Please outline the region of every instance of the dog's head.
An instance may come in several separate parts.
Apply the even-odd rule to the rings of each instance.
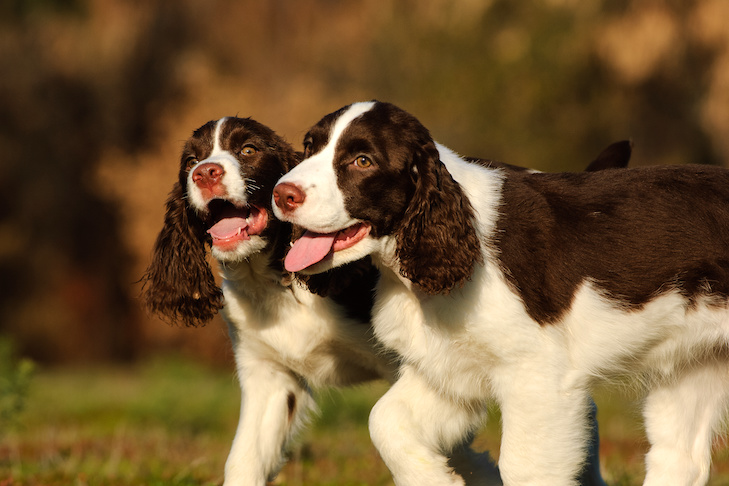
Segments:
[[[275,213],[278,218],[306,228],[308,232],[294,244],[286,259],[287,270],[316,273],[356,260],[377,251],[384,239],[395,240],[399,271],[424,291],[430,293],[445,292],[464,283],[470,276],[475,263],[481,260],[480,244],[473,225],[473,212],[468,200],[440,160],[439,150],[428,131],[415,117],[388,103],[367,102],[353,104],[325,117],[310,130],[304,139],[305,160],[280,180],[274,191]]]
[[[196,130],[185,144],[181,155],[179,177],[167,201],[164,225],[156,241],[152,262],[146,271],[143,297],[148,308],[171,321],[180,321],[188,325],[199,325],[210,319],[222,306],[222,294],[215,282],[207,260],[206,247],[210,246],[212,255],[221,262],[240,261],[262,251],[270,252],[273,262],[280,261],[289,235],[287,226],[277,221],[271,214],[271,194],[276,181],[301,159],[289,144],[267,127],[251,119],[231,117],[209,122]]]

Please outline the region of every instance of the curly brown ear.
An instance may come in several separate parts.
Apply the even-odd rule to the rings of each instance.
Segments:
[[[463,286],[470,279],[474,264],[483,262],[480,243],[473,224],[474,214],[470,203],[460,187],[453,179],[440,159],[436,148],[431,140],[415,154],[413,163],[416,188],[401,225],[396,233],[398,258],[402,275],[414,282],[418,288],[429,294],[446,293],[455,288]]]
[[[176,183],[167,201],[164,225],[155,243],[152,262],[145,273],[142,297],[147,308],[172,323],[181,322],[188,326],[203,325],[214,316],[223,305],[222,292],[215,282],[211,269],[206,259],[205,236],[203,227],[184,202],[184,193],[180,184]]]

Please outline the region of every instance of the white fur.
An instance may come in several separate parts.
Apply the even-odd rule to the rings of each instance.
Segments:
[[[443,456],[481,422],[486,399],[495,398],[502,409],[503,433],[499,464],[504,485],[572,485],[584,458],[588,436],[586,420],[590,386],[596,378],[625,373],[642,381],[648,390],[645,417],[651,448],[647,457],[646,485],[702,485],[707,481],[711,452],[711,439],[729,402],[729,312],[726,305],[699,301],[693,308],[678,292],[666,292],[637,311],[621,309],[607,299],[588,280],[578,288],[570,310],[556,323],[541,326],[529,316],[519,296],[509,286],[494,254],[484,245],[485,264],[477,267],[469,284],[446,295],[424,296],[400,275],[392,237],[368,238],[354,246],[366,247],[383,272],[378,289],[373,325],[377,339],[403,357],[403,375],[376,405],[369,420],[372,438],[399,486],[462,485],[462,479],[452,475]],[[444,147],[437,146],[444,164],[465,192],[475,211],[476,231],[484,243],[494,234],[503,178],[502,172],[468,163]],[[306,190],[306,202],[291,215],[280,215],[305,227],[338,230],[331,222],[351,220],[339,200],[327,207],[306,208],[310,200],[323,201],[333,193],[342,198],[341,190],[323,187],[337,179],[319,176],[332,161],[329,149],[299,164],[286,178]],[[327,147],[335,146],[339,138],[333,135]],[[351,108],[359,117],[362,105]],[[343,132],[338,122],[334,135]],[[347,111],[341,119],[353,120]]]
[[[221,148],[220,135],[223,126],[227,118],[221,118],[216,125],[213,149],[208,157],[194,165],[189,171],[187,179],[187,187],[190,206],[197,212],[201,214],[207,212],[207,206],[210,200],[204,198],[200,190],[192,179],[195,168],[206,163],[213,163],[221,165],[225,172],[220,182],[226,189],[226,199],[238,206],[246,206],[248,197],[248,182],[241,176],[240,163],[230,152]],[[221,261],[237,261],[245,258],[249,255],[263,250],[267,244],[266,239],[260,235],[251,235],[249,240],[242,242],[234,250],[225,251],[213,246],[211,252],[214,257]]]
[[[280,274],[269,269],[268,255],[259,253],[242,262],[227,262],[223,268],[225,307],[223,311],[233,345],[242,395],[240,421],[226,465],[225,485],[263,485],[274,477],[283,463],[285,448],[293,436],[301,429],[316,406],[309,387],[341,386],[381,376],[393,381],[395,362],[374,352],[370,327],[350,321],[327,299],[314,295],[297,284],[286,285],[280,281]],[[294,405],[294,410],[289,410],[290,399]]]
[[[247,201],[246,183],[240,173],[240,165],[237,159],[229,152],[221,148],[219,140],[220,131],[225,122],[226,118],[222,118],[217,123],[214,138],[214,146],[210,155],[205,159],[200,161],[189,170],[187,184],[190,201],[190,205],[199,212],[205,212],[209,201],[202,197],[200,191],[193,182],[192,179],[195,168],[206,163],[216,163],[223,167],[225,173],[223,176],[223,183],[228,190],[228,195],[227,199],[238,205],[245,205]]]
[[[221,263],[225,304],[223,315],[227,323],[234,351],[238,376],[242,393],[240,420],[225,469],[225,486],[263,486],[277,474],[283,463],[287,446],[317,407],[309,387],[342,386],[377,378],[393,381],[397,363],[392,356],[376,348],[370,326],[353,321],[345,316],[342,309],[330,300],[313,294],[294,281],[282,281],[282,274],[271,269],[268,242],[263,236],[255,235],[231,251],[212,250],[213,256]],[[219,138],[225,119],[221,119],[216,126],[213,149],[209,157],[199,163],[213,162],[222,165],[225,171],[221,181],[226,189],[226,198],[237,204],[245,205],[247,201],[248,182],[241,177],[240,165],[232,154],[222,149]],[[207,202],[189,176],[187,186],[191,206],[199,212],[206,212]]]
[[[322,233],[329,233],[352,225],[360,221],[349,217],[344,208],[344,196],[336,183],[336,176],[332,162],[338,138],[349,123],[373,107],[375,102],[363,102],[354,105],[336,121],[328,144],[320,151],[307,159],[307,169],[305,178],[299,178],[300,171],[292,170],[280,179],[278,183],[293,183],[307,194],[306,204],[297,211],[297,218],[316,221],[314,225],[306,228],[312,231]],[[274,213],[280,220],[283,216],[281,210],[274,204]]]

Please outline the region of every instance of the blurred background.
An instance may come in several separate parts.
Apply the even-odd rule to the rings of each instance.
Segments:
[[[729,2],[722,0],[487,0],[362,0],[245,0],[3,0],[0,9],[0,337],[13,343],[19,354],[42,364],[124,362],[172,351],[212,363],[231,363],[226,331],[219,319],[202,329],[172,328],[141,310],[139,280],[149,262],[153,242],[162,225],[163,203],[177,173],[179,149],[194,128],[225,115],[249,116],[274,128],[299,149],[306,129],[324,115],[350,102],[375,98],[400,105],[423,121],[437,140],[464,155],[486,157],[549,171],[581,169],[610,142],[630,138],[635,144],[632,165],[697,163],[729,166]]]

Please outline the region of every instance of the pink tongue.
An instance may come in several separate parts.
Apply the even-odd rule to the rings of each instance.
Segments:
[[[244,230],[249,226],[245,218],[237,217],[231,217],[222,219],[208,230],[208,232],[214,239],[228,239],[237,235],[240,230]]]
[[[292,272],[296,272],[306,268],[319,262],[327,256],[332,249],[335,237],[337,233],[323,234],[315,233],[308,231],[300,238],[294,242],[285,259],[284,264],[286,270]]]

